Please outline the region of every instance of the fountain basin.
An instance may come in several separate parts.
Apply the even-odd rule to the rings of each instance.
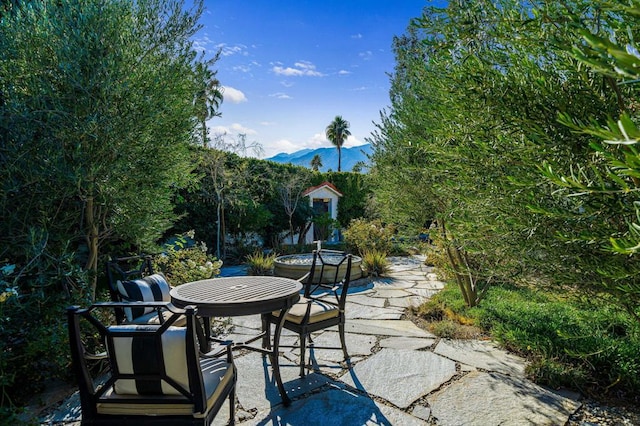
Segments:
[[[302,277],[309,272],[313,259],[313,253],[304,253],[300,254],[286,255],[277,257],[274,261],[274,276],[298,279]],[[354,255],[352,258],[351,281],[362,278],[362,267],[361,269],[362,258]],[[338,275],[339,280],[343,279],[346,273],[346,263],[340,267]],[[321,265],[316,265],[314,275],[314,281],[318,281],[321,270]],[[330,274],[333,276],[335,270],[333,269]],[[321,282],[329,282],[328,278]],[[327,257],[325,254],[323,257]]]

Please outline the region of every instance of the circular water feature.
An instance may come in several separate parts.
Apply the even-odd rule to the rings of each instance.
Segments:
[[[274,262],[274,275],[287,278],[298,279],[304,276],[310,269],[313,259],[313,253],[304,253],[300,254],[286,255],[277,257]],[[352,258],[351,281],[362,278],[362,270],[361,268],[362,258],[354,255]],[[344,276],[346,272],[346,264],[343,264],[340,268],[338,279],[341,280]],[[319,277],[321,270],[321,265],[316,265],[314,276]],[[328,261],[333,262],[330,255],[322,255]]]

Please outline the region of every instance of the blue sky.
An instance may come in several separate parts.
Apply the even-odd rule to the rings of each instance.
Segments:
[[[216,66],[219,80],[225,89],[221,110],[222,116],[209,121],[210,133],[246,134],[249,142],[258,142],[264,148],[263,159],[281,152],[292,152],[305,148],[331,147],[323,131],[336,115],[342,115],[350,124],[351,136],[344,146],[362,145],[375,128],[373,122],[379,122],[379,112],[389,105],[389,73],[393,72],[395,63],[392,48],[393,37],[404,33],[411,18],[420,16],[427,0],[341,0],[205,0],[206,9],[201,22],[205,26],[197,35],[196,46],[209,54],[221,49],[222,55]]]

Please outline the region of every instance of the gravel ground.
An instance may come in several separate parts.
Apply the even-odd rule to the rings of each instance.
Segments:
[[[569,419],[566,426],[590,426],[594,425],[619,426],[633,426],[640,425],[640,407],[617,407],[607,406],[591,400],[582,401],[582,407],[573,415]]]

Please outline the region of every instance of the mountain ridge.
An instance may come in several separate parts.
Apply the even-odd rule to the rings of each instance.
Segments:
[[[285,164],[289,163],[307,168],[311,168],[311,161],[315,155],[320,155],[322,166],[318,169],[323,172],[331,171],[337,171],[338,165],[338,153],[336,147],[321,147],[323,148],[311,149],[307,148],[291,153],[280,153],[265,159],[267,160]],[[358,146],[341,149],[341,171],[351,171],[356,164],[361,163],[365,164],[361,171],[366,171],[369,161],[368,156],[372,154],[373,150],[370,143]]]

